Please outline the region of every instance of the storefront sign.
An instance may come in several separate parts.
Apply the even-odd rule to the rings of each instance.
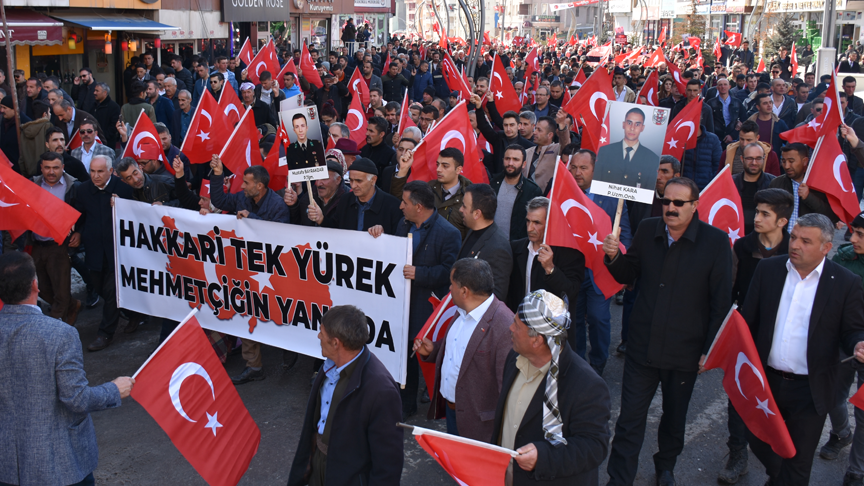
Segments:
[[[632,4],[630,0],[610,0],[608,3],[609,13],[630,13],[632,8]]]
[[[746,8],[746,0],[728,0],[726,6],[726,13],[744,13]]]
[[[371,8],[389,8],[390,4],[388,0],[354,0],[354,7]]]
[[[676,16],[676,0],[661,0],[660,9],[660,17],[664,19],[673,18]]]
[[[289,18],[289,0],[222,0],[222,17],[223,22],[250,22],[269,21],[277,19],[285,19]]]
[[[676,1],[675,10],[676,16],[683,16],[692,14],[694,9],[693,4],[689,1],[685,0],[683,1],[680,0]]]
[[[766,11],[775,12],[806,12],[815,11],[820,12],[824,11],[825,4],[825,0],[769,0],[766,7]],[[836,0],[836,10],[840,11],[846,9],[846,0]]]
[[[713,0],[710,10],[711,14],[721,14],[726,13],[727,9],[725,0]]]
[[[560,22],[560,17],[551,15],[536,15],[531,18],[532,22],[556,23]]]

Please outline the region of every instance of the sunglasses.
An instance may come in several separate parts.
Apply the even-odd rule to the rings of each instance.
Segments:
[[[219,83],[219,81],[210,81],[210,84],[215,85]]]
[[[665,198],[663,198],[659,200],[662,206],[667,206],[673,203],[675,207],[683,207],[684,204],[689,203],[695,202],[697,200],[673,200]]]
[[[86,134],[90,134],[94,133],[94,130],[92,129],[81,129],[80,131],[79,129],[79,134],[83,135]]]

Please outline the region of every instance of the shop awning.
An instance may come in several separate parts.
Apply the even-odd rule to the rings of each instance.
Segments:
[[[54,45],[63,43],[62,23],[31,10],[7,9],[6,14],[12,45]],[[5,45],[5,38],[1,27],[0,30],[0,45]]]
[[[116,14],[67,14],[63,15],[53,15],[58,19],[96,31],[120,31],[145,32],[175,30],[178,27],[160,23],[141,17],[127,16]]]

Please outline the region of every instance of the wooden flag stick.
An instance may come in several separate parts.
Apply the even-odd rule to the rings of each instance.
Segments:
[[[618,204],[616,214],[614,221],[612,232],[615,237],[618,238],[620,234],[620,221],[623,209],[624,199],[618,199]]]

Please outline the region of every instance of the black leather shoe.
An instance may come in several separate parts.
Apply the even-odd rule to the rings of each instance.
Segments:
[[[618,346],[616,350],[617,355],[622,355],[626,354],[626,342],[621,342]]]
[[[623,297],[624,293],[623,291],[619,291],[619,292],[615,294],[615,304],[621,306],[623,306]]]
[[[92,352],[99,351],[106,348],[113,341],[113,337],[106,337],[99,335],[88,347],[88,351]]]
[[[253,368],[246,367],[244,371],[239,375],[231,378],[233,384],[238,385],[253,381],[259,381],[264,379],[265,377],[262,369],[256,370],[251,369]]]
[[[427,404],[431,402],[428,392],[428,390],[424,390],[419,400],[421,404]]]
[[[144,318],[133,318],[128,321],[124,329],[124,334],[130,334],[136,332],[139,326],[143,324],[145,320]]]
[[[298,353],[290,351],[284,350],[283,349],[282,370],[287,371],[294,367],[298,359]]]
[[[657,472],[656,477],[656,486],[674,486],[677,484],[672,471],[667,470],[663,471]]]
[[[844,477],[843,481],[842,486],[864,486],[864,475],[847,472]]]
[[[100,300],[100,296],[95,292],[93,292],[88,295],[86,302],[86,307],[87,309],[91,309],[95,307],[99,304]]]

